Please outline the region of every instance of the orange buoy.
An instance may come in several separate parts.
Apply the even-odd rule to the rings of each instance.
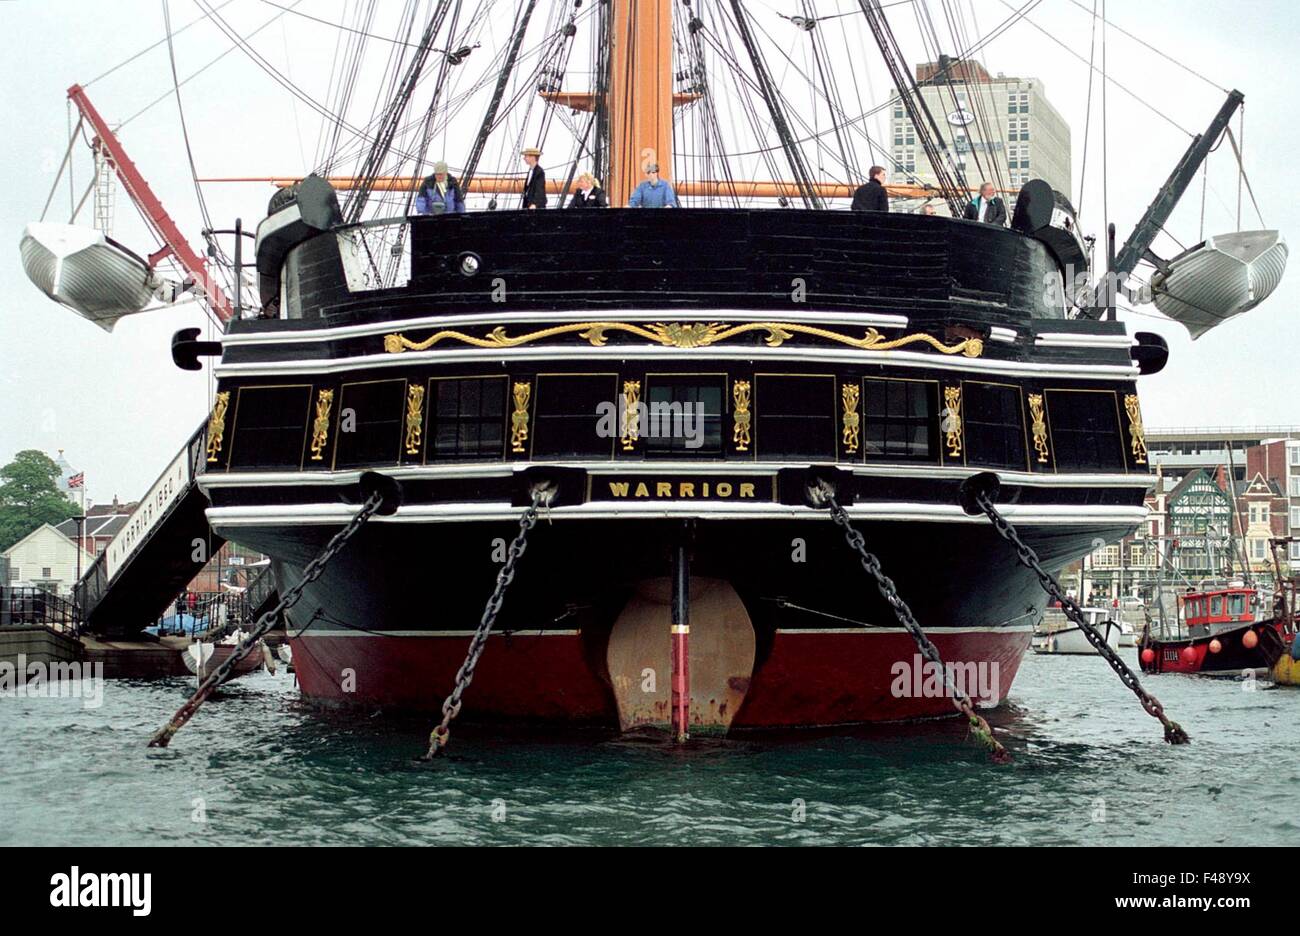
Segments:
[[[1209,652],[1217,654],[1222,650],[1222,643],[1216,638],[1211,641],[1208,646]]]
[[[1149,647],[1142,650],[1140,656],[1141,662],[1148,665],[1154,662],[1156,656],[1154,651]]]
[[[1197,654],[1193,646],[1188,646],[1181,651],[1182,660],[1189,665],[1196,663]]]
[[[1247,630],[1242,637],[1242,644],[1248,649],[1252,649],[1256,647],[1258,643],[1258,634],[1253,630]]]

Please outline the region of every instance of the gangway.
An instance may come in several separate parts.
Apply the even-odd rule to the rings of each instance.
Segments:
[[[120,637],[135,635],[154,623],[225,541],[210,530],[206,517],[207,500],[198,487],[197,478],[206,458],[206,420],[183,446],[134,511],[128,521],[87,570],[75,588],[76,601],[81,610],[84,630],[101,636]]]

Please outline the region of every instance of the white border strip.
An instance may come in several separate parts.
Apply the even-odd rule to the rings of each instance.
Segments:
[[[224,335],[221,342],[226,346],[292,344],[353,338],[425,328],[436,329],[466,326],[529,322],[545,327],[546,323],[599,321],[614,318],[635,321],[768,321],[787,320],[812,323],[829,322],[879,327],[905,328],[910,320],[907,316],[893,314],[798,310],[787,311],[715,309],[670,308],[663,309],[605,310],[597,309],[554,311],[543,310],[448,314],[390,321],[296,331],[282,330]]]
[[[990,340],[1008,343],[1014,343],[1017,337],[1017,333],[1014,329],[998,326],[990,326]]]
[[[897,350],[883,351],[826,347],[797,346],[786,343],[778,347],[738,346],[679,349],[655,345],[555,346],[499,348],[461,348],[415,352],[371,354],[332,360],[285,360],[217,364],[212,371],[217,378],[318,375],[392,368],[408,368],[421,365],[488,361],[504,366],[507,361],[574,361],[589,363],[599,360],[660,360],[691,361],[699,358],[756,361],[778,360],[821,361],[855,364],[882,363],[903,367],[1012,375],[1044,375],[1094,381],[1135,379],[1140,372],[1135,365],[1057,364],[995,360]]]
[[[1110,348],[1127,350],[1136,345],[1136,341],[1128,335],[1094,335],[1063,333],[1039,333],[1035,339],[1035,346],[1047,347]]]
[[[674,474],[716,476],[770,475],[784,468],[801,467],[790,463],[745,462],[601,462],[593,461],[536,463],[524,462],[413,466],[373,469],[380,473],[401,480],[508,477],[532,468],[579,468],[595,474]],[[217,472],[200,475],[198,482],[202,490],[245,487],[250,488],[289,486],[323,486],[356,484],[363,472],[358,470],[307,472]],[[1004,484],[1044,487],[1104,487],[1149,489],[1155,484],[1155,474],[1134,473],[1057,474],[998,471],[998,476]],[[869,466],[827,463],[861,477],[951,480],[961,480],[990,469],[964,467],[877,465]]]
[[[629,502],[598,502],[553,508],[546,513],[553,520],[673,519],[687,516],[710,520],[809,519],[830,520],[829,513],[811,508],[767,502],[746,504],[711,501]],[[218,531],[239,527],[343,525],[358,512],[357,506],[342,504],[209,507],[205,513],[211,526]],[[1147,519],[1146,506],[1026,505],[1007,504],[1000,511],[1013,523],[1061,525],[1138,525]],[[394,515],[373,517],[374,523],[484,522],[517,520],[525,508],[499,503],[412,505],[400,507]],[[859,503],[844,509],[855,519],[987,524],[985,516],[968,516],[959,505],[906,502]]]

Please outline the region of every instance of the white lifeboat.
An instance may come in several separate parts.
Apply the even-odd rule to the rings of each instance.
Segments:
[[[182,291],[179,284],[159,278],[146,261],[97,229],[58,223],[35,222],[27,225],[20,243],[23,268],[32,282],[50,298],[110,332],[121,317],[146,310],[152,301],[174,302]]]
[[[1165,269],[1156,273],[1151,280],[1151,300],[1162,313],[1185,326],[1194,340],[1229,319],[1253,308],[1269,296],[1279,284],[1285,270],[1288,254],[1287,244],[1280,232],[1272,230],[1238,232],[1211,237],[1169,261]]]

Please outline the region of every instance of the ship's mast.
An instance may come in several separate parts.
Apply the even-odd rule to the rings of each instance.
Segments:
[[[624,206],[643,175],[646,163],[657,162],[664,177],[672,176],[673,95],[672,90],[672,0],[613,0],[610,33],[610,72],[608,90],[610,176],[606,186],[611,205]]]

